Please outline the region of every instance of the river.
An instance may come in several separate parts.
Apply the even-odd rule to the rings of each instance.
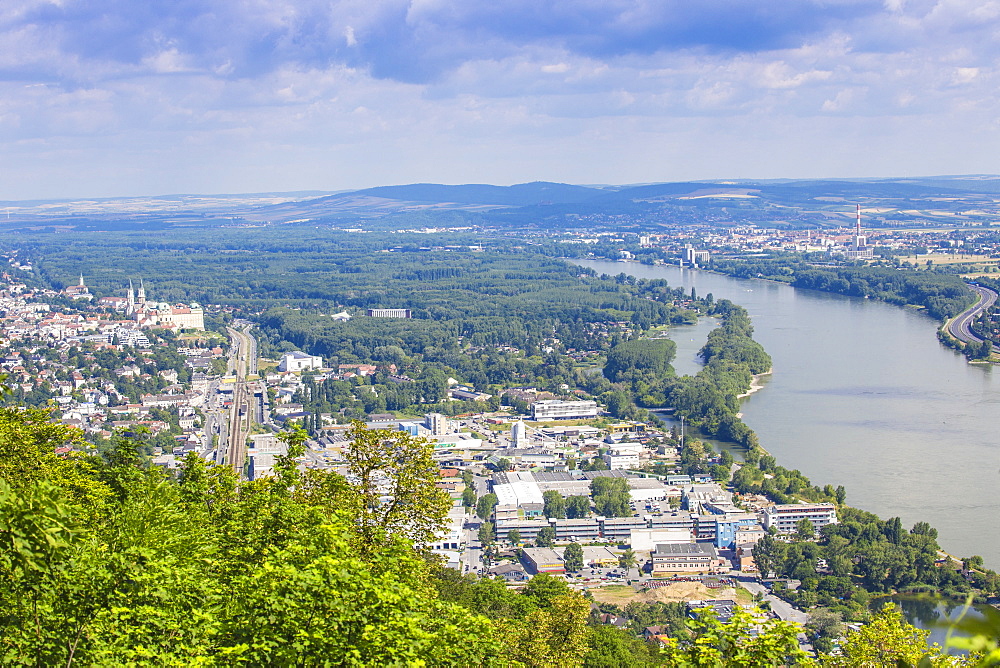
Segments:
[[[579,261],[601,273],[665,279],[673,286],[733,301],[749,310],[757,339],[774,359],[774,373],[765,379],[764,388],[742,401],[743,420],[758,434],[761,443],[784,467],[801,470],[815,484],[845,485],[849,504],[888,517],[899,516],[906,527],[925,520],[938,529],[941,547],[958,556],[981,555],[988,567],[1000,570],[1000,506],[994,497],[1000,481],[1000,444],[995,411],[1000,403],[1000,368],[968,364],[961,355],[941,345],[936,338],[937,322],[915,310],[863,299],[798,289],[768,281],[737,279],[700,270],[604,261]],[[692,373],[698,369],[692,356],[710,329],[710,324],[677,330],[679,373]]]

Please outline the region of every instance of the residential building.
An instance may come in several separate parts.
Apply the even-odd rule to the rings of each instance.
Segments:
[[[756,514],[741,513],[716,516],[715,546],[720,549],[736,547],[737,539],[737,535],[740,529],[746,529],[756,527],[759,529],[759,520]]]
[[[318,369],[322,367],[322,357],[309,355],[300,351],[293,351],[282,355],[281,359],[278,366],[278,370],[282,372],[294,372],[312,369]]]
[[[430,431],[432,436],[442,436],[448,434],[450,431],[450,424],[448,419],[443,415],[439,413],[430,413],[425,416],[425,425]]]
[[[696,267],[709,262],[710,258],[710,252],[703,250],[695,250],[691,244],[686,244],[684,251],[684,261],[690,265]]]
[[[796,530],[796,526],[802,519],[808,519],[817,531],[824,526],[838,522],[835,505],[828,503],[819,504],[786,504],[769,507],[763,510],[763,526],[769,529],[773,528],[780,533],[791,533]]]
[[[550,400],[541,400],[532,404],[532,415],[534,420],[549,419],[573,419],[592,418],[598,415],[597,402],[584,400],[578,401]]]
[[[715,573],[724,570],[728,563],[725,559],[720,558],[715,547],[709,544],[692,542],[685,544],[658,544],[652,554],[652,573],[654,577],[671,575],[679,573]]]

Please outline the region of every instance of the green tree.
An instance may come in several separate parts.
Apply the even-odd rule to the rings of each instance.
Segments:
[[[507,538],[508,542],[512,545],[519,545],[521,542],[521,537],[520,532],[516,529],[511,529],[508,533]]]
[[[930,632],[916,628],[905,621],[900,610],[894,606],[888,605],[858,630],[849,632],[841,646],[842,656],[829,658],[829,666],[873,666],[916,665],[926,658],[933,662],[942,654],[938,646],[928,646],[927,641]]]
[[[637,561],[634,551],[631,548],[627,548],[619,558],[619,566],[627,571],[636,565]]]
[[[301,453],[301,440],[293,433],[289,439],[289,456],[277,459],[274,477],[240,483],[231,468],[211,466],[193,455],[185,460],[179,479],[168,478],[158,468],[145,468],[134,443],[119,441],[103,460],[71,457],[51,469],[52,479],[27,480],[11,467],[0,471],[0,595],[0,654],[5,665],[207,665],[218,661],[265,665],[312,665],[336,659],[361,665],[412,664],[477,665],[503,651],[494,629],[462,607],[439,600],[427,583],[427,563],[404,531],[386,531],[378,545],[365,544],[356,524],[357,491],[341,476],[329,471],[298,472],[294,456]],[[27,453],[50,432],[50,425],[32,425],[30,416],[21,415],[27,421],[7,433],[19,433],[26,440],[3,445]],[[103,511],[97,515],[80,500],[103,498]],[[79,498],[60,485],[66,480],[81,482]]]
[[[492,514],[498,502],[498,497],[492,493],[488,493],[479,498],[476,507],[476,514],[483,520],[487,520]]]
[[[572,591],[564,579],[543,573],[532,577],[522,591],[522,595],[532,600],[537,607],[547,608],[551,606],[555,600],[568,594]]]
[[[829,653],[833,647],[833,641],[841,636],[844,631],[841,612],[821,608],[811,612],[806,628],[814,648],[824,653]]]
[[[556,597],[547,605],[532,612],[522,621],[507,625],[506,641],[508,649],[505,658],[527,665],[548,668],[579,665],[587,652],[589,635],[587,624],[589,604],[580,594],[573,592]]]
[[[656,650],[630,632],[610,625],[591,626],[587,653],[583,658],[583,668],[620,668],[624,666],[631,668],[645,668],[651,666],[663,665],[657,660]]]
[[[780,550],[777,543],[771,534],[765,533],[757,542],[753,549],[753,558],[758,570],[763,578],[769,577],[776,569],[779,562],[780,554]]]
[[[583,557],[583,548],[577,543],[572,543],[565,548],[563,556],[564,564],[567,571],[575,572],[581,570],[584,564]]]
[[[571,519],[581,519],[590,516],[590,501],[589,497],[582,495],[575,495],[566,498],[566,516]]]
[[[813,523],[807,518],[803,518],[796,523],[796,531],[795,535],[798,540],[813,540],[815,536],[815,529]]]
[[[550,526],[546,526],[539,530],[534,544],[538,547],[551,547],[554,545],[555,537],[555,530]]]
[[[802,666],[817,666],[799,646],[797,636],[801,628],[793,623],[767,618],[761,623],[762,615],[749,612],[738,607],[728,622],[724,624],[719,621],[712,610],[702,610],[689,625],[692,638],[686,642],[672,637],[661,655],[666,665],[688,668],[726,668],[793,665]]]
[[[710,474],[715,482],[727,482],[730,478],[730,467],[719,465],[713,465],[710,469]]]
[[[462,500],[463,498],[463,506],[468,509],[473,509],[476,505],[477,499],[475,491],[472,487],[466,487],[463,491]]]
[[[548,490],[543,493],[543,513],[546,518],[554,518],[561,519],[566,518],[567,514],[566,503],[564,498],[558,491],[552,490]]]
[[[836,498],[836,503],[839,505],[843,505],[846,500],[846,489],[841,485],[836,488],[835,492]]]
[[[494,523],[485,520],[480,526],[478,533],[478,540],[485,546],[489,546],[494,542],[496,537]]]
[[[938,531],[926,522],[916,522],[910,532],[912,535],[926,536],[934,540],[938,538]]]
[[[352,444],[346,451],[348,490],[354,498],[349,500],[357,529],[364,542],[371,545],[383,540],[386,534],[403,535],[418,545],[430,544],[443,529],[451,500],[447,492],[437,487],[439,469],[432,455],[432,447],[428,441],[410,436],[407,432],[368,428],[361,422],[354,422],[347,435]]]
[[[963,560],[963,568],[967,570],[979,570],[983,569],[983,558],[978,555],[974,555]]]
[[[630,504],[630,495],[626,492],[609,492],[595,497],[595,507],[598,514],[607,517],[626,517],[632,515],[632,510]]]

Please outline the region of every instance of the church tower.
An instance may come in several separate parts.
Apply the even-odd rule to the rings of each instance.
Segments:
[[[135,311],[136,304],[134,287],[131,279],[129,279],[129,287],[127,295],[127,314],[132,315]]]
[[[144,311],[146,308],[146,294],[143,281],[140,277],[140,287],[138,291],[138,302],[137,306]]]

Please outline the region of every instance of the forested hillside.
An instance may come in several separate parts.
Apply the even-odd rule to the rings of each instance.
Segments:
[[[589,270],[531,252],[513,240],[495,240],[484,249],[455,235],[353,235],[303,228],[249,228],[241,238],[199,232],[197,241],[186,232],[119,236],[69,235],[12,239],[22,257],[32,257],[35,281],[58,289],[82,272],[98,296],[123,294],[129,280],[142,279],[152,299],[226,305],[225,313],[216,308],[216,322],[234,312],[257,323],[261,350],[266,356],[295,349],[322,356],[330,364],[379,364],[379,372],[368,379],[330,380],[295,398],[312,414],[333,413],[342,421],[388,411],[460,413],[474,406],[447,401],[448,377],[492,396],[496,405],[505,387],[528,386],[561,394],[578,390],[601,398],[617,417],[642,416],[617,376],[614,383],[595,373],[608,350],[652,327],[691,322],[712,307],[709,300],[694,298],[660,280],[641,280],[626,276],[602,277]],[[409,309],[412,318],[376,318],[366,315],[369,308]],[[658,365],[655,372],[673,375],[668,365]],[[356,392],[357,383],[370,384],[370,392]],[[349,321],[330,317],[346,311]]]

